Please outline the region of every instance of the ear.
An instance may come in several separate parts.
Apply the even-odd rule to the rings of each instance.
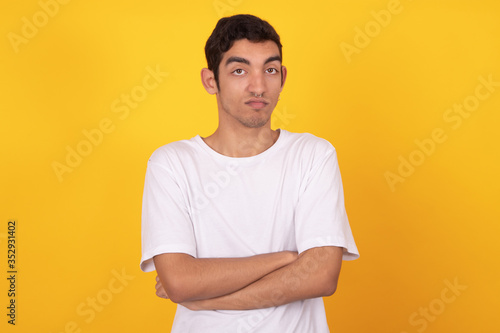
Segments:
[[[202,83],[207,92],[212,95],[217,93],[218,91],[217,86],[213,72],[207,68],[203,68],[201,72],[201,77]]]
[[[282,91],[287,77],[287,68],[285,66],[281,66],[281,71],[282,77],[281,88],[280,92]]]

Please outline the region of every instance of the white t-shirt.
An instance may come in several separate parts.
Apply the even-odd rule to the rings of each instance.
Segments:
[[[168,144],[157,149],[149,159],[144,190],[142,220],[142,247],[141,270],[148,272],[155,269],[152,257],[164,253],[185,253],[197,258],[242,257],[287,250],[302,252],[308,249],[321,246],[336,246],[344,248],[343,260],[352,260],[359,257],[345,210],[342,183],[334,147],[327,141],[307,133],[292,133],[281,129],[278,140],[269,149],[255,156],[236,158],[219,154],[208,146],[200,136]],[[329,332],[322,298],[314,298],[270,308],[244,311],[192,311],[178,304],[172,332],[193,333],[253,332],[266,333],[286,332],[311,333]]]

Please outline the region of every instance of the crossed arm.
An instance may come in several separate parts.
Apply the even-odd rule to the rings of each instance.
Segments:
[[[242,258],[212,259],[197,259],[185,254],[163,254],[153,257],[158,275],[157,296],[168,298],[193,310],[242,310],[262,308],[277,306],[305,299],[332,295],[336,289],[341,266],[343,248],[338,247],[327,246],[309,249],[298,255],[287,251]]]

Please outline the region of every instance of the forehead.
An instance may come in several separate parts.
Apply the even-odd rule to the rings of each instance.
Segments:
[[[242,39],[234,42],[232,46],[228,51],[224,53],[222,60],[222,64],[224,64],[226,59],[230,57],[239,57],[244,58],[251,62],[262,62],[273,56],[279,56],[279,49],[275,42],[269,40],[261,42],[252,42],[247,39]]]

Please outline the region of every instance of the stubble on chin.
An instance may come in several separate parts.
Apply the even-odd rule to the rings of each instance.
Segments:
[[[260,128],[264,126],[268,123],[269,119],[270,118],[266,119],[258,118],[259,119],[253,118],[250,119],[238,119],[239,122],[244,126],[250,128]]]

